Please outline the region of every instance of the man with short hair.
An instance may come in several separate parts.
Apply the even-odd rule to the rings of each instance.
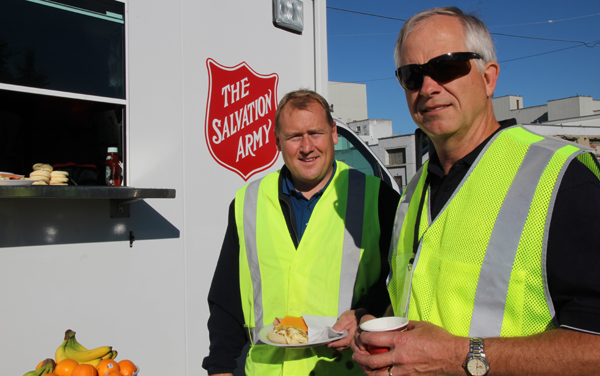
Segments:
[[[321,375],[362,374],[361,369],[352,361],[349,346],[361,316],[368,312],[382,315],[389,303],[385,280],[389,271],[387,258],[395,212],[399,197],[397,192],[377,178],[363,174],[334,159],[334,147],[338,140],[337,127],[331,116],[327,101],[317,93],[307,90],[298,90],[285,95],[280,102],[275,115],[275,134],[277,147],[286,165],[280,170],[245,186],[238,191],[229,211],[229,224],[208,298],[211,313],[208,324],[210,336],[210,355],[204,359],[203,366],[211,375],[232,373],[243,346],[250,341],[250,348],[245,367],[247,375]],[[334,330],[349,330],[349,335],[326,346],[304,347],[279,347],[258,343],[260,330],[286,315],[294,316],[309,315],[337,318]]]
[[[414,120],[429,138],[435,148],[428,161],[410,182],[399,203],[391,256],[391,272],[388,288],[395,315],[410,319],[407,332],[361,333],[353,344],[354,358],[368,375],[511,375],[589,375],[600,373],[600,280],[597,275],[600,264],[600,253],[593,234],[599,223],[600,194],[599,163],[592,152],[575,144],[535,134],[520,126],[499,125],[493,113],[492,98],[499,72],[491,36],[482,21],[453,7],[426,10],[409,19],[400,32],[395,53],[398,80],[404,89],[408,106]],[[368,344],[391,348],[388,353],[371,355],[365,350]]]

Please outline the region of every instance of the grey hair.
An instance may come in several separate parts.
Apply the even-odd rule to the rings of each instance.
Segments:
[[[489,31],[483,22],[475,16],[471,14],[466,14],[456,7],[440,7],[423,11],[411,17],[403,26],[399,34],[395,49],[394,55],[396,67],[400,67],[401,55],[402,47],[410,33],[414,31],[423,21],[433,16],[440,15],[452,16],[457,18],[462,22],[464,33],[464,42],[468,51],[463,52],[475,52],[481,55],[483,59],[473,60],[481,73],[486,63],[497,61],[496,53],[494,43]],[[450,52],[461,52],[463,51],[447,51]]]

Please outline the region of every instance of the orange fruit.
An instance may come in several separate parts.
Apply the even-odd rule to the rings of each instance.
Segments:
[[[113,371],[119,371],[119,364],[115,361],[111,359],[103,359],[96,367],[99,376],[104,376],[110,372]]]
[[[57,364],[53,372],[60,376],[71,376],[76,366],[78,366],[78,362],[72,359],[64,359]]]
[[[123,374],[121,372],[117,371],[111,371],[109,372],[105,375],[103,376],[123,376]]]
[[[98,376],[98,374],[97,369],[93,366],[89,364],[80,364],[75,367],[71,376]]]
[[[119,362],[118,362],[120,370],[122,376],[135,376],[139,373],[139,368],[131,361],[126,359]]]

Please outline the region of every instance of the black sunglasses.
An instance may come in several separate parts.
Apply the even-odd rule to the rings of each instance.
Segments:
[[[397,69],[395,73],[400,85],[406,90],[417,90],[422,87],[424,80],[424,76],[428,76],[439,83],[445,83],[466,75],[470,72],[471,67],[469,61],[471,59],[482,59],[481,55],[471,52],[457,52],[441,55],[430,60],[425,64],[411,64],[402,66]]]

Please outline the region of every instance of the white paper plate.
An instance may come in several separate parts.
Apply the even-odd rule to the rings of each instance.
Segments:
[[[34,182],[34,180],[0,180],[0,186],[31,186]]]
[[[321,345],[329,343],[343,338],[347,336],[348,334],[347,330],[344,330],[342,334],[338,336],[321,341],[311,342],[300,344],[284,344],[273,342],[268,339],[267,335],[273,328],[273,324],[269,324],[263,328],[259,332],[259,337],[261,341],[269,345],[280,347],[312,347]]]

